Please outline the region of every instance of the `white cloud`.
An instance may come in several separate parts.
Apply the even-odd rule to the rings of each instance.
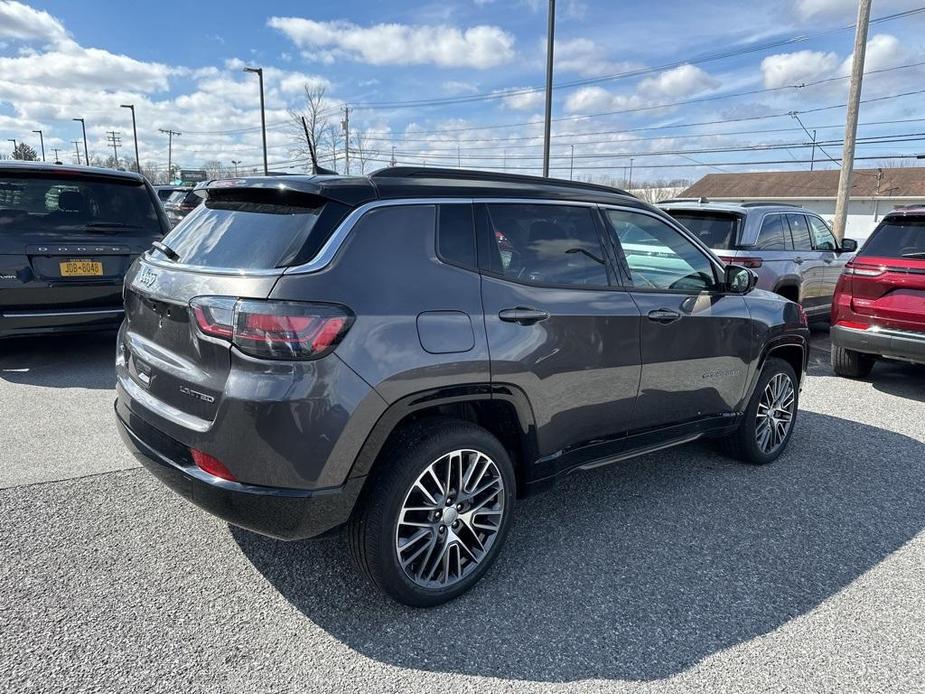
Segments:
[[[9,39],[23,41],[41,40],[50,43],[55,43],[67,40],[67,33],[62,24],[47,12],[35,9],[22,3],[11,0],[1,0],[0,5],[0,39]]]
[[[865,72],[875,71],[914,61],[908,50],[903,47],[895,36],[884,34],[878,34],[868,40],[865,55]],[[842,74],[850,74],[853,57],[853,53],[842,63],[841,70]]]
[[[480,90],[477,85],[469,82],[454,80],[450,80],[442,83],[441,87],[445,93],[453,96],[475,94]]]
[[[718,87],[720,83],[701,68],[689,64],[685,64],[642,80],[637,90],[640,95],[648,97],[659,97],[680,98]]]
[[[602,111],[611,107],[615,96],[602,87],[594,86],[581,88],[569,95],[566,100],[565,109],[571,113]]]
[[[838,56],[833,52],[825,52],[806,50],[796,52],[772,55],[763,59],[760,66],[765,88],[775,88],[798,84],[822,78],[834,72],[839,66]]]
[[[545,96],[544,91],[528,91],[521,93],[516,93],[506,96],[502,99],[502,103],[506,108],[514,110],[531,110],[537,108],[543,104]]]
[[[325,78],[320,76],[298,72],[273,71],[267,70],[267,77],[278,77],[279,88],[283,93],[292,94],[298,94],[302,93],[306,85],[310,87],[316,87],[321,86],[329,88],[331,83]]]
[[[555,45],[555,60],[557,72],[574,72],[583,76],[599,76],[627,71],[640,66],[624,62],[619,62],[611,60],[607,49],[591,40],[586,38],[578,38],[569,40],[556,40]],[[541,44],[544,55],[546,41],[542,40]]]
[[[347,21],[321,22],[297,17],[271,17],[266,24],[278,30],[305,52],[306,58],[328,60],[345,58],[376,65],[434,64],[443,67],[470,67],[484,69],[508,62],[514,58],[514,36],[495,26],[476,26],[465,29],[449,26],[408,25],[393,23],[363,27]]]

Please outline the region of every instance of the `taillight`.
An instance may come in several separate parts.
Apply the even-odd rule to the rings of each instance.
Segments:
[[[235,477],[220,460],[208,454],[196,449],[190,449],[191,456],[197,467],[211,475],[230,481],[237,481]]]
[[[758,257],[740,257],[718,256],[720,260],[727,264],[732,264],[751,269],[759,268],[762,266],[763,262],[762,258]]]
[[[865,277],[876,277],[884,274],[885,270],[883,267],[878,266],[850,263],[845,266],[844,270],[844,274]]]
[[[196,297],[190,303],[190,308],[198,328],[202,334],[231,341],[241,352],[255,357],[282,360],[304,360],[322,357],[334,349],[352,324],[353,316],[345,307],[329,304],[235,299],[228,297]]]

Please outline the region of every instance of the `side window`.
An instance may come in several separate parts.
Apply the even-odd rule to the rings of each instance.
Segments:
[[[805,215],[801,214],[786,214],[789,224],[794,250],[799,251],[808,251],[813,249],[809,228],[807,224]]]
[[[778,214],[772,214],[766,216],[763,220],[755,245],[755,249],[766,250],[786,250],[789,245],[785,239],[785,224],[782,215]]]
[[[713,264],[697,246],[682,234],[667,224],[651,216],[623,210],[606,210],[606,215],[620,243],[635,287],[687,291],[702,291],[716,288],[717,282]]]
[[[437,254],[443,261],[472,269],[477,268],[475,237],[472,208],[472,204],[443,204],[438,206],[437,249]]]
[[[492,241],[490,271],[512,280],[531,283],[585,287],[608,286],[608,274],[600,237],[594,218],[594,211],[591,207],[541,204],[499,204],[487,204]]]
[[[821,219],[811,216],[806,216],[810,224],[816,250],[824,250],[835,251],[838,247],[833,234]]]

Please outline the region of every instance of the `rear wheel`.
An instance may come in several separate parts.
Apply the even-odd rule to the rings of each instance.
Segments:
[[[771,357],[766,362],[739,428],[727,438],[721,441],[728,454],[750,464],[767,464],[778,458],[786,448],[792,435],[797,416],[799,395],[796,376],[792,366],[782,359]]]
[[[872,355],[858,352],[833,345],[831,349],[831,363],[834,373],[842,377],[855,378],[863,378],[869,375],[874,365],[876,358]]]
[[[348,534],[353,557],[375,586],[396,600],[410,606],[434,606],[463,594],[482,577],[498,554],[508,531],[514,502],[515,480],[513,467],[505,449],[492,434],[478,426],[461,420],[437,419],[420,422],[399,433],[384,452],[366,486],[365,498],[349,523]]]

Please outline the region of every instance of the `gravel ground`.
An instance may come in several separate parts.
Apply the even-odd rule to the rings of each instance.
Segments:
[[[474,591],[446,607],[416,611],[397,606],[369,590],[350,563],[340,536],[296,543],[276,542],[228,526],[168,492],[123,452],[111,422],[111,336],[4,344],[0,353],[0,420],[5,425],[0,470],[0,691],[7,692],[457,692],[635,691],[702,692],[925,691],[925,368],[879,363],[870,379],[853,383],[830,376],[825,333],[816,335],[811,372],[802,394],[801,415],[789,452],[776,464],[765,468],[740,467],[700,443],[567,478],[553,491],[520,503],[508,544],[494,568]]]

